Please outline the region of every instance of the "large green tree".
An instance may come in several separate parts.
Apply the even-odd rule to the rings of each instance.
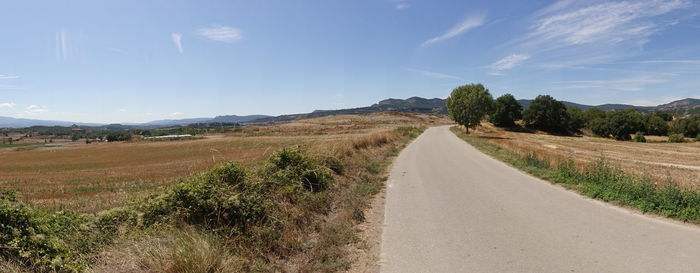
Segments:
[[[531,103],[527,110],[524,111],[523,116],[524,123],[529,127],[544,131],[563,133],[567,132],[570,118],[565,105],[561,102],[548,95],[539,95]]]
[[[514,126],[516,120],[520,120],[522,117],[522,107],[512,94],[504,94],[496,99],[494,104],[493,111],[490,115],[490,121],[496,126],[505,127],[510,126]]]
[[[446,100],[446,104],[449,114],[454,121],[461,125],[465,126],[468,134],[470,128],[474,128],[479,125],[481,121],[487,114],[492,109],[493,99],[488,89],[487,89],[481,84],[470,84],[460,86],[454,89],[451,94]]]

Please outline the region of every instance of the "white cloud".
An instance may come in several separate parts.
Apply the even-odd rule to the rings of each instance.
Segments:
[[[564,81],[552,82],[556,85],[551,89],[603,89],[619,91],[643,91],[648,85],[664,83],[668,82],[668,79],[648,76],[637,77],[607,80],[591,80],[569,81]]]
[[[514,54],[507,56],[489,66],[492,71],[488,74],[495,75],[502,75],[502,71],[511,69],[521,64],[525,61],[531,58],[531,56],[526,54]]]
[[[127,112],[127,109],[121,108],[116,110],[119,112]]]
[[[67,33],[64,31],[60,31],[56,33],[56,59],[59,60],[67,61],[69,56],[68,55],[68,48]]]
[[[171,36],[172,41],[176,47],[179,53],[183,54],[182,39],[182,35],[179,33],[172,33]]]
[[[415,69],[406,69],[406,70],[418,73],[428,77],[443,79],[444,79],[464,80],[463,79],[457,76],[446,74],[428,71]]]
[[[170,115],[172,117],[182,117],[184,114],[180,112],[175,112]]]
[[[480,26],[484,24],[486,16],[483,14],[476,14],[465,17],[465,19],[441,35],[428,40],[423,43],[422,46],[426,46],[446,40],[453,38],[463,33]]]
[[[0,103],[0,109],[5,108],[12,108],[17,105],[14,103]]]
[[[528,35],[528,42],[537,45],[545,45],[551,47],[561,47],[594,43],[617,44],[624,42],[631,42],[637,45],[645,44],[653,33],[659,32],[663,28],[654,23],[652,18],[688,6],[690,2],[686,0],[673,0],[669,1],[657,0],[646,0],[642,1],[629,1],[600,3],[571,10],[564,9],[572,3],[568,1],[560,1],[561,6],[542,12],[542,16],[531,27],[531,31]]]
[[[197,34],[211,40],[229,43],[232,43],[241,40],[243,37],[243,33],[240,29],[232,27],[216,25],[216,26],[205,28],[201,28],[197,30]]]
[[[26,106],[25,110],[17,115],[19,117],[35,117],[43,113],[48,112],[48,109],[45,107],[43,107],[35,105],[31,105],[27,107]]]
[[[393,0],[395,9],[400,10],[409,8],[410,6],[409,2],[406,0]]]
[[[11,79],[15,79],[19,78],[19,76],[13,75],[8,75],[0,74],[0,80]]]

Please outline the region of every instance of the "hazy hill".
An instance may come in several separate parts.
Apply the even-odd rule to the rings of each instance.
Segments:
[[[433,113],[447,113],[444,99],[437,98],[429,99],[418,97],[413,97],[406,99],[386,99],[370,106],[346,109],[330,110],[318,110],[308,113],[276,116],[256,115],[241,116],[233,115],[224,115],[211,118],[195,118],[174,120],[170,119],[153,121],[139,124],[127,124],[134,127],[163,127],[185,125],[196,123],[212,123],[216,122],[227,123],[264,124],[271,124],[289,122],[295,120],[342,114],[358,114],[393,111],[398,112]],[[682,115],[695,114],[700,114],[700,99],[687,98],[656,106],[638,106],[623,104],[586,105],[563,101],[567,107],[577,107],[582,109],[599,108],[603,110],[622,110],[632,108],[642,111],[667,111]],[[101,126],[105,124],[94,124],[63,121],[55,121],[13,118],[9,117],[0,117],[0,128],[6,127],[13,128],[36,126],[70,126],[74,124],[82,126]],[[532,100],[518,100],[525,110],[529,106]]]
[[[245,116],[229,115],[226,115],[222,116],[218,116],[212,119],[207,120],[206,122],[213,123],[211,122],[230,123],[234,123],[245,122],[258,119],[264,118],[268,118],[271,116],[263,115],[249,115]]]
[[[187,119],[171,119],[159,120],[138,124],[133,124],[131,125],[152,126],[167,126],[186,125],[190,124],[195,123],[205,122],[212,119],[213,118],[191,118]]]

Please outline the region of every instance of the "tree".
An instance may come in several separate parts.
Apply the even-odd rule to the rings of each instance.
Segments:
[[[567,107],[566,111],[569,116],[569,122],[568,129],[573,132],[578,132],[582,128],[585,126],[586,122],[585,118],[584,113],[580,108],[576,107]]]
[[[522,119],[522,107],[512,94],[504,94],[495,100],[492,114],[490,116],[490,120],[495,126],[506,127],[515,125],[515,121]]]
[[[669,126],[665,120],[655,112],[650,114],[645,115],[644,124],[644,128],[647,135],[656,135],[663,136],[667,135],[669,130]]]
[[[456,87],[451,94],[446,100],[446,104],[449,114],[454,121],[461,125],[465,126],[468,134],[469,128],[474,128],[479,125],[481,121],[492,108],[493,99],[488,90],[481,84],[472,84]]]
[[[618,140],[630,140],[632,134],[643,129],[642,116],[640,113],[633,109],[629,109],[622,111],[612,111],[608,113],[608,123],[610,135]]]
[[[526,126],[544,131],[562,133],[566,132],[569,127],[569,115],[566,110],[566,106],[561,102],[556,100],[548,95],[539,95],[531,103],[528,109],[523,112],[523,120]]]
[[[583,110],[583,115],[585,122],[585,127],[590,128],[591,122],[598,118],[606,119],[606,112],[598,108],[591,108],[584,111]]]

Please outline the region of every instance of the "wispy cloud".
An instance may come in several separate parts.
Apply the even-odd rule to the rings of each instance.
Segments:
[[[392,1],[394,4],[395,9],[400,10],[406,9],[410,7],[410,3],[406,0],[392,0]]]
[[[454,26],[443,34],[433,38],[425,41],[421,46],[426,46],[447,40],[453,38],[470,30],[480,26],[484,24],[486,18],[485,14],[474,14],[468,16],[458,24]]]
[[[35,117],[41,114],[50,111],[45,107],[43,107],[35,105],[31,105],[27,107],[26,107],[24,111],[16,115],[19,117],[25,118],[28,117]]]
[[[240,29],[232,27],[218,25],[212,26],[214,27],[201,28],[197,30],[197,34],[208,39],[216,41],[229,43],[233,43],[242,39],[243,37],[243,33]]]
[[[56,59],[59,60],[67,61],[69,56],[68,55],[68,46],[67,35],[66,31],[63,31],[63,30],[56,33]]]
[[[15,75],[10,75],[0,74],[0,80],[11,79],[16,79],[20,77]]]
[[[656,106],[683,99],[684,98],[678,97],[673,97],[666,96],[662,97],[645,99],[642,99],[630,100],[623,103],[633,105],[640,106]]]
[[[443,79],[463,80],[463,79],[457,76],[446,74],[428,71],[416,69],[412,69],[408,68],[405,70],[413,72],[418,73],[424,76],[429,77],[441,79]]]
[[[639,76],[639,77],[605,80],[590,80],[568,81],[562,81],[552,82],[555,86],[551,89],[596,89],[620,91],[640,91],[645,89],[648,85],[664,83],[668,82],[668,79],[664,78],[645,76]]]
[[[180,112],[175,112],[171,114],[170,117],[172,117],[176,118],[184,116],[184,113]]]
[[[12,108],[17,105],[14,103],[0,103],[0,109],[5,108]]]
[[[593,43],[616,44],[624,42],[631,42],[638,45],[646,43],[651,35],[661,30],[663,27],[654,22],[652,18],[686,7],[691,3],[687,0],[672,0],[668,1],[658,0],[627,1],[602,3],[571,9],[565,9],[573,2],[565,0],[554,4],[555,9],[550,6],[532,26],[527,39],[529,44],[546,45],[550,47],[561,47]]]
[[[182,35],[179,33],[172,33],[171,35],[171,39],[173,43],[176,47],[179,53],[183,54],[182,39]]]
[[[492,71],[488,74],[495,75],[502,75],[502,71],[511,69],[521,64],[525,61],[531,58],[531,56],[527,54],[514,54],[507,56],[489,66]]]
[[[638,63],[651,64],[700,64],[700,60],[650,60],[648,61],[642,61]]]

